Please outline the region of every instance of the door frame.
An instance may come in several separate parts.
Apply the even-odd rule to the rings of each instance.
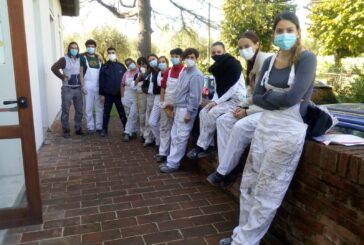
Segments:
[[[26,40],[24,20],[23,4],[22,0],[7,0],[9,24],[10,26],[10,37],[12,45],[13,65],[15,80],[17,97],[24,96],[27,100],[27,108],[18,108],[19,125],[4,126],[0,126],[0,139],[12,139],[17,138],[21,139],[23,158],[23,165],[25,181],[27,201],[27,207],[0,209],[0,229],[31,224],[42,223],[42,208],[37,161],[34,129],[32,105],[28,64]]]

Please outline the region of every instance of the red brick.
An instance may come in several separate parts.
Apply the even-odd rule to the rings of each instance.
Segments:
[[[198,216],[191,218],[192,222],[196,225],[212,224],[213,223],[220,222],[226,220],[219,214],[209,214],[211,215],[206,215]]]
[[[107,245],[144,245],[144,242],[142,237],[140,236],[136,237],[133,237],[129,238],[121,239],[110,241],[105,242],[104,244]]]
[[[74,226],[65,227],[63,235],[66,236],[78,234],[80,234],[92,232],[96,232],[101,230],[100,225],[99,223],[93,223],[95,224],[90,224]]]
[[[132,194],[148,193],[149,192],[155,191],[155,188],[153,187],[141,187],[143,188],[139,188],[127,189],[127,191],[129,195]]]
[[[347,174],[349,168],[349,164],[351,156],[348,154],[342,153],[339,155],[338,168],[338,172],[339,176],[346,178]]]
[[[187,245],[185,244],[192,245],[203,245],[207,244],[204,240],[203,238],[192,238],[188,239],[185,239],[177,241],[168,242],[167,245]]]
[[[135,217],[127,217],[129,218],[119,219],[115,220],[107,221],[102,222],[102,230],[107,230],[111,229],[122,228],[137,225],[137,222]]]
[[[168,231],[160,232],[152,234],[144,235],[144,240],[145,240],[147,244],[153,244],[170,241],[181,239],[182,237],[180,233],[178,231],[174,230],[175,231]]]
[[[180,204],[176,203],[171,203],[173,204],[167,204],[161,205],[150,207],[149,208],[150,212],[153,213],[163,212],[176,210],[180,210],[181,208]]]
[[[184,202],[182,201],[191,201],[190,197],[187,195],[177,195],[179,196],[163,197],[162,199],[164,202],[165,203]]]
[[[217,223],[214,224],[214,226],[220,234],[221,231],[222,232],[231,231],[237,226],[238,226],[239,223],[237,221],[233,221],[229,220],[231,221],[225,221]]]
[[[127,202],[131,201],[142,200],[143,198],[141,194],[136,194],[132,195],[127,195],[119,197],[114,197],[113,199],[114,203],[118,203]]]
[[[202,226],[197,226],[190,228],[186,228],[180,230],[185,238],[192,237],[199,237],[207,235],[216,234],[217,232],[212,225],[206,225]]]
[[[150,199],[152,199],[160,197],[165,197],[170,196],[172,195],[170,191],[168,190],[164,191],[159,191],[147,193],[144,193],[142,194],[145,200]]]
[[[163,212],[165,213],[159,213],[144,215],[141,216],[137,216],[137,220],[139,224],[151,223],[156,222],[166,221],[171,220],[170,216],[168,212]]]
[[[105,212],[114,211],[123,210],[131,208],[131,206],[129,202],[125,203],[121,203],[108,205],[104,205],[99,207],[100,208],[100,212]]]
[[[69,226],[78,225],[80,224],[80,217],[72,217],[74,218],[70,218],[58,220],[54,220],[48,221],[44,223],[44,229],[59,227]]]
[[[71,236],[59,238],[54,239],[46,240],[40,242],[40,245],[66,245],[81,244],[81,236],[79,235],[74,235],[76,236]]]
[[[348,178],[352,181],[356,183],[358,183],[359,175],[360,168],[359,170],[361,159],[353,156],[352,155],[349,167]]]
[[[140,225],[132,227],[125,228],[121,229],[121,233],[123,237],[128,237],[132,236],[141,235],[152,233],[154,233],[158,231],[156,224],[142,224],[144,225]]]
[[[194,225],[190,218],[183,218],[185,219],[170,220],[172,221],[159,222],[158,225],[160,231],[172,230],[184,228],[195,226]]]
[[[96,242],[102,242],[110,240],[114,240],[120,238],[121,238],[121,234],[119,230],[117,229],[115,230],[109,230],[101,232],[91,233],[86,234],[82,236],[82,240],[83,244],[92,244]]]
[[[192,209],[187,209],[181,210],[170,212],[171,215],[173,219],[177,219],[186,217],[190,217],[197,216],[202,214],[201,210],[198,208],[190,208]]]
[[[85,208],[69,210],[66,211],[66,217],[78,216],[90,214],[94,214],[99,212],[99,209],[96,207],[88,207],[90,208]]]
[[[51,238],[60,237],[62,234],[62,230],[61,228],[57,228],[55,229],[51,229],[39,231],[31,232],[24,233],[22,237],[21,242],[26,242],[39,240]]]
[[[83,216],[81,218],[81,223],[84,224],[97,222],[109,220],[112,220],[116,218],[116,216],[115,212],[107,212],[109,213],[104,213],[91,215]]]
[[[144,208],[137,208],[120,211],[117,211],[117,214],[118,218],[132,217],[140,215],[148,214],[149,212],[148,208],[142,207]]]
[[[112,199],[110,198],[106,198],[108,199],[100,199],[84,201],[81,202],[81,205],[83,208],[88,207],[103,205],[112,204]]]
[[[139,200],[131,202],[131,203],[134,208],[137,207],[141,207],[152,206],[159,205],[163,203],[160,198],[156,198],[152,199],[144,200]]]
[[[203,212],[204,213],[206,214],[219,213],[231,210],[232,209],[230,205],[226,204],[217,204],[219,205],[215,205],[203,207],[200,208]]]
[[[187,209],[197,207],[201,207],[210,205],[208,201],[206,200],[198,200],[194,201],[190,201],[182,202],[179,204],[181,205],[183,209]]]

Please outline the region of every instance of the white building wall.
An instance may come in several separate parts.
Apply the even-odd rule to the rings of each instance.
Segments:
[[[63,48],[61,26],[61,8],[59,0],[51,0],[47,1],[43,0],[23,0],[25,25],[28,54],[29,71],[32,97],[33,115],[35,130],[35,135],[37,151],[41,146],[46,136],[45,132],[52,124],[61,108],[61,81],[52,73],[50,68],[56,60],[63,56]]]

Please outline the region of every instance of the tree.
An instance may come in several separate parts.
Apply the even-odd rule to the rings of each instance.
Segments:
[[[151,51],[151,35],[152,31],[151,26],[151,17],[152,13],[157,15],[161,14],[155,10],[151,7],[150,0],[133,0],[131,4],[127,4],[122,0],[112,0],[108,1],[104,0],[84,0],[80,3],[89,3],[95,1],[108,10],[112,13],[115,17],[123,19],[138,19],[138,56],[147,56]],[[198,21],[202,23],[210,26],[213,28],[218,28],[218,25],[202,15],[192,10],[187,8],[183,5],[174,0],[169,0],[169,2],[179,10],[181,24],[184,29],[187,29],[186,19],[186,15],[192,17]],[[167,17],[174,21],[178,21],[178,18],[174,17]],[[204,3],[205,0],[197,0],[200,2]]]
[[[311,23],[309,30],[310,34],[316,39],[319,44],[322,54],[327,55],[334,55],[336,67],[341,65],[341,59],[345,57],[354,57],[364,52],[364,0],[331,0],[329,1],[312,1],[310,8],[311,12],[309,16]]]
[[[272,42],[273,38],[272,33],[273,20],[277,14],[283,11],[288,10],[295,11],[295,5],[291,3],[293,1],[287,0],[225,0],[224,5],[224,11],[225,19],[222,24],[222,38],[229,48],[232,53],[238,54],[237,49],[238,36],[245,31],[250,30],[256,32],[260,39],[261,48],[263,51],[267,51],[271,50]]]

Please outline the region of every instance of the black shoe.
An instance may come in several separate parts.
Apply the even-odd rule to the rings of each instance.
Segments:
[[[155,157],[157,162],[160,163],[161,162],[165,162],[167,160],[167,156],[165,156],[157,154]]]
[[[194,159],[206,157],[217,150],[214,148],[216,147],[210,146],[205,150],[202,148],[198,146],[196,146],[196,147],[187,153],[187,157],[193,160]]]
[[[98,129],[95,131],[99,134],[101,134],[103,130],[102,129]]]
[[[84,136],[84,134],[82,130],[83,129],[79,129],[75,131],[75,134],[80,136]]]
[[[63,132],[63,137],[65,138],[69,138],[70,136],[70,130],[68,129],[64,129]]]
[[[215,172],[209,175],[206,180],[207,180],[207,182],[216,187],[222,187],[224,183],[224,176],[215,171]]]
[[[102,137],[106,137],[107,136],[107,132],[104,128],[100,133],[101,138]]]

